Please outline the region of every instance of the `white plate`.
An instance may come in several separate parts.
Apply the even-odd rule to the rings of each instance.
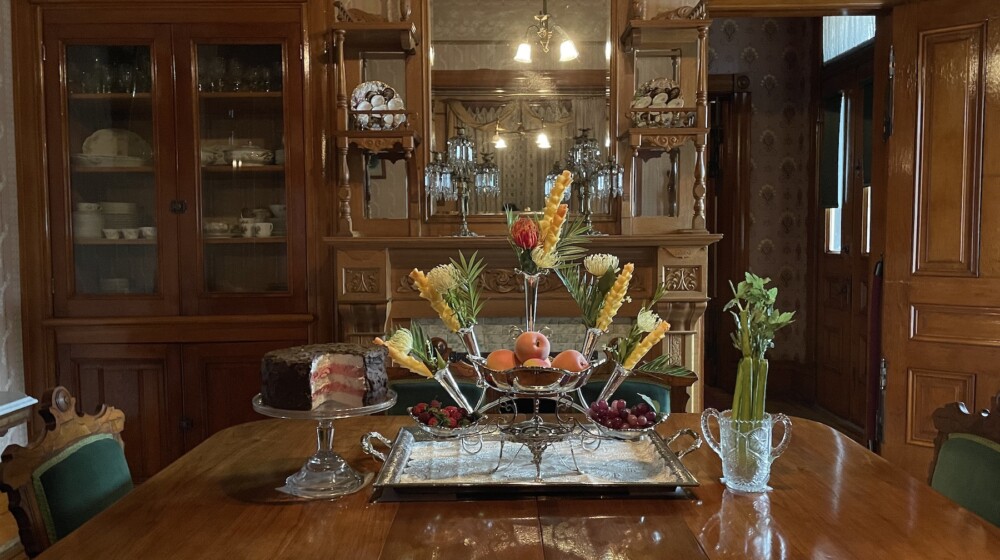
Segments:
[[[82,144],[82,153],[86,155],[107,156],[125,156],[149,160],[152,156],[152,150],[150,146],[144,139],[134,132],[123,129],[100,129],[91,134]]]

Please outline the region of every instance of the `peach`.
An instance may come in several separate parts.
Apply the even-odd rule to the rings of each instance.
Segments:
[[[552,361],[552,367],[572,372],[579,372],[585,370],[589,365],[583,354],[576,350],[568,349],[558,354]]]
[[[515,342],[514,352],[518,359],[522,362],[535,358],[542,360],[547,360],[550,352],[550,342],[543,334],[533,331],[527,331],[518,336]]]
[[[547,368],[551,367],[551,363],[548,359],[530,358],[528,360],[524,361],[522,365],[526,367],[542,367]]]
[[[487,357],[486,365],[489,368],[496,371],[503,371],[514,368],[518,365],[519,361],[513,351],[505,349],[502,349],[491,352]]]

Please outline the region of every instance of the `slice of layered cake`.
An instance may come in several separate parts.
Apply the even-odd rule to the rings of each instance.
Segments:
[[[311,410],[328,401],[333,401],[342,407],[350,408],[370,405],[383,401],[387,391],[386,352],[383,347],[365,347],[353,344],[329,343],[288,348],[269,352],[263,358],[261,370],[262,381],[261,394],[263,404],[273,408],[289,410]]]

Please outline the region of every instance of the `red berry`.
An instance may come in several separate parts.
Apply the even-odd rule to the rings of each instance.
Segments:
[[[436,417],[432,417],[427,421],[427,425],[434,427],[438,425],[439,423],[438,419]]]
[[[432,400],[430,403],[430,407],[433,408],[441,408],[441,404],[440,401],[436,400]]]
[[[645,403],[640,403],[635,406],[636,411],[636,415],[644,415],[651,410],[650,409],[649,405]]]
[[[453,417],[449,419],[449,427],[453,429],[457,427],[458,423],[458,420]]]
[[[432,416],[429,412],[424,411],[418,415],[418,420],[421,422],[426,424]]]
[[[645,416],[648,422],[652,424],[653,423],[655,423],[658,419],[657,414],[652,411],[648,411]]]
[[[646,426],[648,422],[646,417],[644,416],[639,416],[637,417],[636,418],[636,424],[640,427],[644,427]]]
[[[425,411],[426,409],[426,404],[424,403],[419,403],[412,408],[412,413],[415,414],[419,414]]]

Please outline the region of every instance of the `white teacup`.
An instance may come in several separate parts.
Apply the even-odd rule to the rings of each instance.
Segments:
[[[79,212],[99,212],[101,209],[101,205],[97,203],[81,202],[82,203],[77,203],[76,207]]]
[[[105,238],[108,239],[121,239],[121,231],[117,229],[103,229],[102,231]]]
[[[242,220],[239,225],[239,230],[244,238],[249,238],[254,236],[254,229],[257,224],[256,222],[246,222]]]
[[[255,237],[270,237],[273,231],[273,223],[267,222],[262,222],[253,225],[253,232]]]
[[[156,227],[147,226],[139,228],[140,233],[143,238],[148,239],[156,239]]]
[[[274,217],[279,218],[283,218],[286,216],[287,208],[285,204],[271,204],[269,206],[270,210]]]
[[[124,239],[134,240],[139,238],[139,229],[135,228],[128,228],[120,230]]]

